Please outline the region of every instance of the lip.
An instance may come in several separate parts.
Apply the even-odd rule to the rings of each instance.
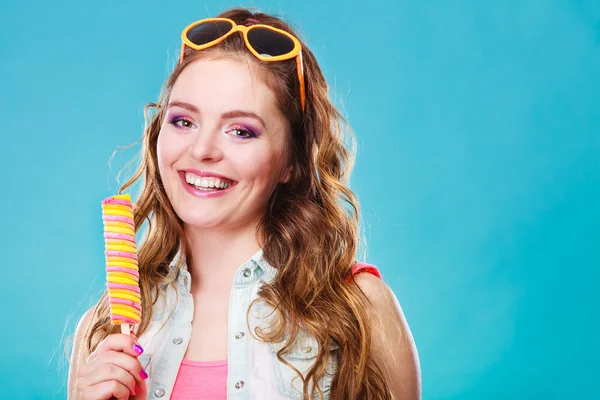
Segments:
[[[193,169],[182,169],[184,170],[180,170],[180,172],[187,173],[191,173],[199,177],[203,177],[210,178],[208,177],[216,178],[220,178],[225,179],[231,181],[235,183],[235,182],[237,182],[232,179],[222,175],[208,171]]]
[[[196,197],[209,198],[222,196],[230,191],[237,185],[237,181],[233,181],[232,185],[225,189],[216,191],[206,191],[197,189],[187,183],[185,176],[185,172],[181,171],[179,174],[181,183],[186,191],[192,195]],[[210,176],[215,176],[214,174]]]

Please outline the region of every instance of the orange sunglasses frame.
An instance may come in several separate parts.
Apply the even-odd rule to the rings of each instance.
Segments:
[[[303,112],[305,109],[305,88],[302,55],[302,46],[298,39],[286,31],[268,25],[258,24],[249,26],[239,25],[232,20],[227,18],[209,18],[199,20],[189,25],[181,33],[182,43],[180,58],[180,63],[183,59],[186,46],[196,50],[202,50],[216,45],[235,32],[240,32],[244,39],[246,46],[255,57],[262,61],[271,62],[287,60],[295,57],[300,90],[301,105]],[[276,56],[263,56],[256,51],[249,42],[248,37],[248,32],[256,28],[265,28],[283,35],[289,38],[294,44],[294,48],[288,53]],[[231,30],[220,37],[212,41],[202,45],[197,45],[191,42],[187,36],[190,30],[198,25],[207,22],[229,22],[232,26]]]

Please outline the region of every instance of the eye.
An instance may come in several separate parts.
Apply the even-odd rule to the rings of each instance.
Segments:
[[[184,128],[189,129],[195,127],[195,126],[190,120],[180,117],[174,117],[168,122],[172,125],[179,129]]]
[[[226,132],[236,137],[241,138],[250,138],[258,136],[251,130],[247,128],[241,127],[235,127],[231,129]]]

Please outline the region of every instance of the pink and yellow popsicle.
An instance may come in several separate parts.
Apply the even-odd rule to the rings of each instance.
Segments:
[[[139,274],[132,203],[129,194],[110,196],[102,201],[107,279],[107,287],[109,296],[111,313],[111,321],[113,325],[138,324],[141,320],[141,298],[139,284]]]

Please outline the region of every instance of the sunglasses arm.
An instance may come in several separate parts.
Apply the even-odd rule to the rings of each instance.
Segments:
[[[185,43],[182,42],[181,47],[180,55],[179,57],[178,64],[182,62],[185,54],[185,50],[186,46]]]
[[[306,95],[305,92],[305,83],[303,67],[302,51],[301,50],[296,58],[296,61],[297,71],[299,82],[300,95],[302,111],[304,112],[305,110]]]

